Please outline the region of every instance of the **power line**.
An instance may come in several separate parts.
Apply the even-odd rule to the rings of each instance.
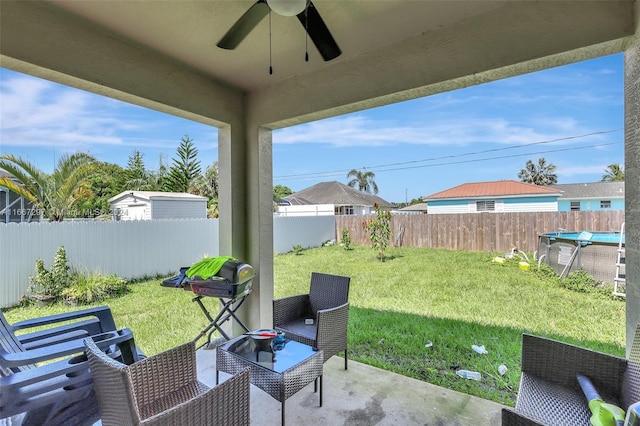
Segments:
[[[489,149],[485,150],[423,159],[372,166],[365,166],[364,169],[370,170],[381,169],[376,171],[380,172],[397,170],[454,164],[477,161],[488,161],[494,159],[498,159],[555,152],[574,150],[617,144],[618,142],[555,150],[545,151],[523,154],[519,154],[512,156],[503,156],[481,159],[457,162],[442,163],[430,165],[385,169],[388,167],[454,158],[476,155],[492,152],[501,151],[526,147],[582,138],[597,135],[601,135],[615,132],[623,130],[621,127],[617,129],[608,130],[579,135],[571,136],[549,140],[534,142],[526,144],[509,146]],[[282,179],[287,178],[294,178],[307,179],[319,177],[328,177],[342,175],[350,170],[339,170],[290,175],[274,176],[274,178]]]
[[[611,142],[609,143],[597,144],[584,146],[558,149],[525,153],[476,159],[446,162],[431,164],[403,167],[376,170],[376,172],[382,172],[402,170],[432,167],[467,163],[487,161],[509,158],[521,157],[542,154],[578,150],[621,144],[623,142]],[[334,171],[332,172],[324,172],[305,174],[301,175],[281,176],[273,177],[278,179],[286,178],[309,179],[316,177],[321,177],[342,176],[345,171]],[[467,155],[466,153],[458,156],[447,156],[442,158],[458,157]],[[411,162],[405,163],[396,163],[399,164],[407,164]]]

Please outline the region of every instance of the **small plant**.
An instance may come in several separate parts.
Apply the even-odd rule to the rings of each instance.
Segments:
[[[293,246],[293,250],[296,255],[300,255],[303,254],[304,249],[303,248],[300,244],[297,244]]]
[[[567,277],[560,279],[560,286],[580,293],[598,293],[599,291],[600,282],[591,277],[587,272],[582,269],[579,269],[570,273]]]
[[[381,262],[385,262],[385,250],[389,242],[391,235],[390,223],[391,217],[390,211],[382,211],[377,203],[374,206],[376,214],[376,219],[371,218],[366,222],[363,223],[363,227],[370,235],[370,240],[374,249],[378,251],[378,255]]]
[[[37,259],[35,266],[36,275],[29,277],[30,286],[27,291],[37,300],[50,300],[55,301],[60,298],[64,289],[70,285],[71,281],[67,255],[63,246],[59,246],[56,252],[52,263],[51,270],[47,270],[42,259]]]
[[[352,250],[351,243],[351,237],[349,232],[345,227],[342,231],[341,236],[341,240],[345,250]]]
[[[86,304],[95,302],[127,293],[129,290],[127,281],[114,274],[110,275],[103,275],[97,272],[91,273],[77,272],[73,274],[73,284],[64,290],[61,295],[66,303],[72,305]]]

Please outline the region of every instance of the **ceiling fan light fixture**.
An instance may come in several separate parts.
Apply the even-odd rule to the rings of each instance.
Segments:
[[[267,3],[270,9],[276,13],[283,16],[295,16],[303,12],[306,8],[309,0],[267,0]]]

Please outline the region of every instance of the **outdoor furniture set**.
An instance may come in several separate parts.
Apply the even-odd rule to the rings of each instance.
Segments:
[[[323,363],[332,355],[343,349],[346,363],[349,278],[317,273],[312,274],[310,294],[290,298],[287,303],[273,302],[279,309],[273,324],[285,338],[274,352],[272,346],[256,348],[253,339],[246,335],[231,339],[223,333],[226,343],[217,348],[216,387],[210,388],[197,380],[196,371],[195,342],[209,331],[219,330],[223,322],[232,319],[240,322],[230,301],[241,302],[251,291],[250,277],[245,273],[243,279],[231,283],[214,280],[213,285],[200,279],[191,289],[198,295],[195,299],[209,320],[209,325],[192,341],[147,358],[136,348],[131,330],[117,328],[109,307],[99,307],[9,324],[1,313],[0,382],[0,419],[8,419],[10,424],[36,425],[41,424],[72,425],[91,425],[101,419],[102,425],[139,424],[202,424],[249,425],[249,381],[281,402],[282,424],[285,420],[285,400],[313,381],[322,407],[322,381]],[[221,314],[213,318],[203,306],[201,300],[205,296],[223,299]],[[51,324],[46,330],[20,334],[15,331]],[[232,375],[218,385],[220,371]],[[241,275],[231,271],[232,281]],[[35,364],[63,358],[43,365]]]

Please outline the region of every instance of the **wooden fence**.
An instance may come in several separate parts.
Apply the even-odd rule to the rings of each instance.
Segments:
[[[393,215],[391,220],[392,240],[389,245],[399,246],[440,248],[454,250],[493,252],[506,252],[515,247],[522,251],[533,252],[537,249],[538,234],[554,232],[563,227],[567,232],[580,231],[619,232],[624,221],[624,211],[571,211],[567,212],[501,213]],[[336,236],[340,241],[343,229],[348,230],[353,244],[370,245],[369,235],[363,230],[363,223],[373,216],[336,216]]]

